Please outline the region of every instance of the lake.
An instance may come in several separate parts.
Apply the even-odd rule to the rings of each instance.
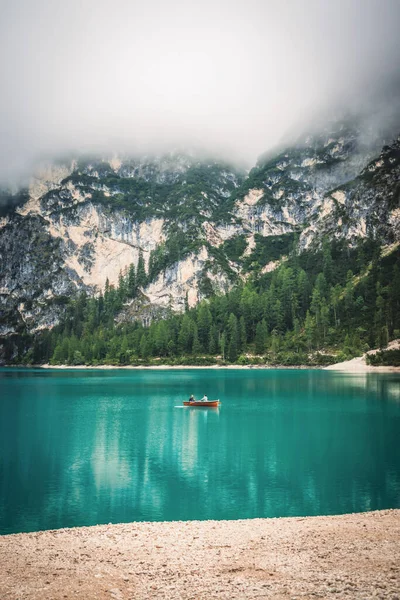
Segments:
[[[1,369],[0,374],[0,534],[116,522],[204,519],[221,519],[334,514],[400,507],[400,376],[396,374],[349,374],[318,370],[29,370]],[[223,402],[219,409],[177,408],[192,393],[198,398],[207,392],[209,399],[218,398]]]

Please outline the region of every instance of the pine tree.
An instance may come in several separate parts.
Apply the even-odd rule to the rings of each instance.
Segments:
[[[345,337],[343,348],[344,351],[347,356],[352,356],[353,354],[351,342],[350,335],[347,333]]]
[[[72,336],[69,340],[68,362],[68,363],[73,365],[74,363],[75,356],[75,352],[79,351],[79,343],[76,337]]]
[[[388,328],[385,324],[384,326],[382,326],[379,332],[379,341],[378,339],[380,349],[383,349],[387,347],[389,339]]]
[[[203,350],[207,351],[209,346],[210,334],[212,323],[212,316],[208,304],[201,304],[198,310],[197,317],[197,324],[199,341]]]
[[[309,300],[310,286],[307,274],[302,268],[299,272],[297,279],[297,295],[299,306],[299,313],[302,318],[304,318],[306,314]]]
[[[307,311],[305,323],[305,332],[307,341],[308,349],[310,350],[313,348],[315,335],[316,326],[315,319],[316,318],[312,317],[309,311]]]
[[[180,352],[184,354],[191,351],[193,342],[193,322],[188,314],[184,314],[181,323],[178,336],[178,347]]]
[[[169,330],[168,325],[166,321],[160,321],[155,327],[155,346],[158,356],[166,356],[168,348],[168,343],[170,339]]]
[[[143,334],[140,340],[140,354],[143,359],[146,360],[149,358],[151,352],[150,347],[148,340],[147,334]]]
[[[134,264],[132,263],[129,268],[128,275],[128,281],[127,286],[128,296],[132,298],[136,296],[137,289],[136,288],[136,273]]]
[[[104,310],[105,301],[104,300],[104,296],[100,293],[97,304],[97,313],[96,317],[97,325],[99,325],[102,321]],[[108,280],[108,278],[106,282],[107,284]]]
[[[213,324],[211,328],[210,334],[209,349],[209,353],[210,355],[214,355],[217,353],[218,349],[218,330],[215,324]]]
[[[51,360],[52,364],[61,364],[65,363],[68,356],[68,353],[65,357],[64,349],[62,344],[60,340],[56,346]]]
[[[278,299],[276,299],[273,306],[272,317],[272,319],[273,327],[279,331],[284,331],[285,327],[284,322],[285,322],[284,315],[284,310],[283,312],[281,301]]]
[[[128,340],[126,335],[124,335],[121,342],[120,351],[120,355],[119,360],[120,364],[126,364],[128,363],[129,355],[128,356],[129,345]]]
[[[256,329],[255,344],[255,348],[256,354],[262,354],[266,351],[266,347],[268,335],[268,328],[264,319],[258,323]]]
[[[221,333],[220,344],[222,359],[225,360],[226,341],[226,336],[225,331]]]
[[[142,288],[146,286],[147,280],[145,265],[145,263],[142,250],[139,250],[139,255],[136,274],[136,280],[137,286]]]
[[[293,337],[293,343],[296,349],[297,354],[299,352],[300,340],[301,329],[300,326],[300,322],[298,318],[294,318]]]
[[[323,273],[319,273],[316,279],[315,285],[315,289],[317,289],[321,298],[327,298],[328,294],[328,286],[327,281],[324,274]]]
[[[167,352],[168,356],[174,356],[176,351],[176,347],[173,339],[171,339],[168,341],[167,348]]]
[[[320,315],[322,299],[320,290],[316,287],[314,287],[312,294],[310,306],[310,312],[315,315],[315,319],[317,327],[321,326],[320,325]]]
[[[346,284],[344,294],[344,302],[345,304],[346,318],[349,323],[353,319],[354,313],[354,292],[353,271],[349,270],[346,277]]]
[[[274,329],[271,334],[271,351],[274,357],[276,357],[279,351],[280,347],[280,340],[279,333]]]
[[[201,352],[201,346],[199,341],[198,334],[197,325],[193,323],[193,338],[192,349],[192,353],[194,356],[198,356]]]
[[[118,285],[118,296],[122,303],[126,300],[127,294],[127,287],[125,279],[122,273],[122,271],[121,270],[119,274]]]
[[[377,287],[376,298],[375,323],[375,340],[377,345],[381,348],[385,347],[387,345],[388,331],[386,316],[386,303],[384,297],[385,290],[384,290],[378,281]]]
[[[258,302],[259,298],[256,292],[248,287],[244,287],[241,293],[239,305],[239,312],[243,317],[245,322],[247,335],[249,340],[254,337],[255,331],[256,322],[261,315],[260,306]]]
[[[399,265],[395,264],[393,271],[393,275],[391,283],[389,287],[389,300],[391,320],[391,325],[390,329],[391,335],[395,334],[397,338],[400,334],[400,272]]]
[[[329,315],[330,317],[329,307],[325,299],[323,299],[321,305],[320,317],[321,323],[322,332],[324,341],[326,340],[327,331],[329,326]]]
[[[245,353],[247,346],[247,335],[245,319],[242,315],[239,320],[239,330],[240,350]]]
[[[328,285],[333,282],[333,264],[331,252],[329,242],[325,239],[323,246],[323,274]]]
[[[333,287],[331,287],[330,294],[330,302],[334,312],[334,315],[335,327],[338,327],[339,323],[339,317],[338,312],[339,302],[341,298],[342,293],[342,289],[340,285],[338,284]]]
[[[293,308],[292,304],[294,295],[295,285],[293,269],[285,267],[283,267],[280,277],[280,298],[283,326],[277,323],[278,327],[283,330],[292,328]]]
[[[227,326],[228,336],[228,357],[231,362],[235,362],[238,356],[239,342],[238,324],[236,314],[231,313],[229,317]]]
[[[148,266],[148,277],[150,281],[153,279],[156,273],[157,268],[156,261],[156,250],[151,250],[150,252]]]

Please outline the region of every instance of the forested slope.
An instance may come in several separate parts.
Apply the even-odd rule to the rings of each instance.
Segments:
[[[335,124],[322,133],[264,158],[248,173],[216,161],[176,153],[157,158],[73,161],[69,166],[61,165],[30,187],[29,192],[13,195],[0,223],[0,360],[4,363],[103,364],[146,364],[152,361],[178,363],[247,362],[279,364],[325,364],[358,354],[399,335],[400,139],[378,151],[360,144],[356,127]]]
[[[319,252],[295,252],[274,271],[236,286],[227,294],[216,296],[181,314],[167,313],[147,327],[140,321],[118,323],[115,317],[127,301],[143,302],[138,284],[145,273],[132,271],[115,288],[107,286],[105,293],[98,298],[89,298],[85,293],[68,305],[63,322],[51,331],[36,336],[29,351],[25,355],[27,339],[20,339],[21,352],[16,361],[39,363],[48,362],[55,364],[99,364],[132,365],[165,363],[172,364],[208,364],[219,363],[300,365],[305,364],[328,364],[355,356],[375,346],[385,347],[389,338],[398,336],[400,331],[400,251],[397,244],[383,249],[374,240],[363,240],[355,249],[349,249],[343,242],[325,243]]]

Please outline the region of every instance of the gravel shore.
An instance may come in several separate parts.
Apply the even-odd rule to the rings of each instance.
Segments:
[[[367,355],[375,354],[380,351],[377,349],[371,350],[362,356],[354,358],[353,359],[325,367],[326,370],[332,370],[353,373],[400,373],[400,367],[390,366],[374,366],[366,364],[366,359]],[[385,350],[396,350],[400,349],[400,340],[396,339],[391,341]]]
[[[205,521],[120,524],[0,536],[0,600],[110,599],[114,600],[143,599],[237,599],[270,598],[275,600],[328,598],[343,599],[381,599],[400,600],[400,509],[357,514],[323,517],[242,520],[236,521]]]

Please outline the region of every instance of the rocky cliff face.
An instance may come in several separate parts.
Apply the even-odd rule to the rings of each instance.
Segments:
[[[121,272],[125,272],[132,263],[136,265],[141,252],[148,269],[151,252],[164,245],[168,248],[180,241],[174,256],[161,272],[155,274],[145,292],[153,304],[181,309],[187,293],[192,306],[201,296],[198,287],[200,278],[208,277],[216,290],[223,290],[228,284],[227,276],[214,265],[207,248],[209,233],[207,226],[209,218],[215,224],[232,218],[229,212],[231,194],[242,182],[244,173],[217,163],[199,161],[189,156],[171,155],[157,159],[73,161],[68,165],[49,167],[36,177],[18,205],[4,215],[0,222],[0,254],[2,266],[0,274],[0,298],[2,310],[0,335],[8,335],[27,328],[30,332],[56,323],[65,298],[83,290],[95,295],[104,289],[106,280],[115,285]]]
[[[57,321],[66,299],[83,289],[93,295],[103,291],[107,278],[111,284],[143,255],[149,276],[142,298],[147,307],[182,309],[186,299],[191,306],[212,292],[223,292],[254,268],[271,270],[287,252],[296,233],[300,235],[300,248],[308,248],[318,243],[321,235],[346,237],[350,242],[372,233],[381,237],[384,244],[399,240],[400,141],[396,141],[379,152],[383,140],[363,146],[356,126],[333,123],[320,134],[306,137],[293,145],[261,159],[249,174],[225,164],[178,153],[157,157],[76,160],[47,167],[32,182],[28,190],[12,198],[0,219],[0,336],[52,327]],[[127,305],[124,318],[132,318],[132,310]]]
[[[305,228],[302,234],[301,241],[302,245],[306,247],[310,245],[315,238],[323,235],[339,238],[345,238],[351,242],[355,242],[358,238],[372,235],[385,243],[392,243],[400,239],[400,137],[389,146],[385,146],[379,155],[366,166],[357,177],[324,194],[319,210],[312,217],[310,226]]]

